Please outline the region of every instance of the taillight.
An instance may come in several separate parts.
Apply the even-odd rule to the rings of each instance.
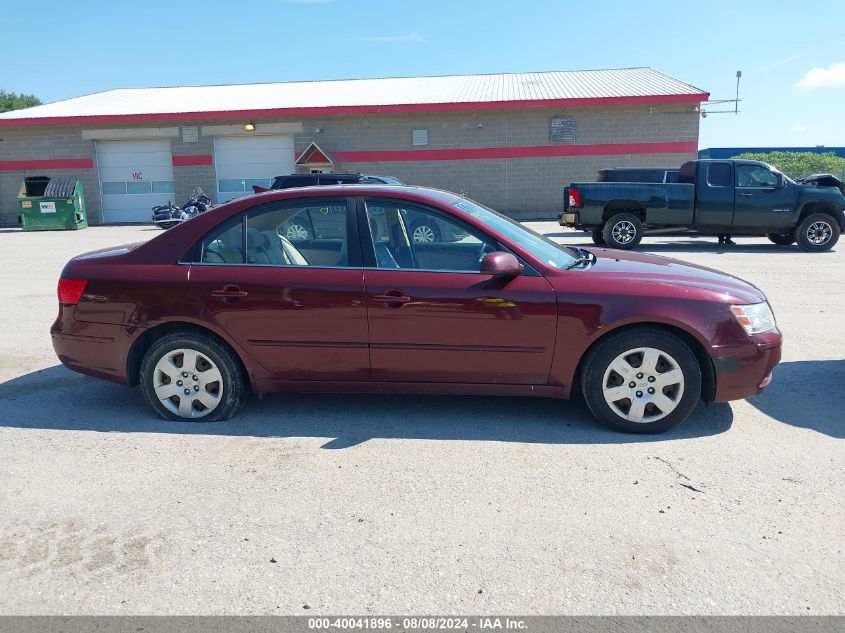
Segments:
[[[575,207],[579,207],[581,203],[580,194],[576,189],[570,188],[569,191],[569,208]]]
[[[72,279],[60,278],[57,289],[59,302],[63,304],[70,304],[74,305],[78,303],[83,293],[87,283],[86,279]]]

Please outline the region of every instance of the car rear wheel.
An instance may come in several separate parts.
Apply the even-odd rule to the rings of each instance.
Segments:
[[[795,233],[769,233],[767,236],[770,241],[777,245],[782,245],[784,246],[793,244],[796,240]]]
[[[813,252],[820,252],[830,250],[838,241],[840,234],[840,227],[834,218],[829,215],[821,213],[816,213],[808,216],[800,223],[796,231],[796,236],[799,247],[804,251]]]
[[[602,235],[607,245],[614,248],[623,249],[631,249],[639,244],[643,236],[643,230],[642,223],[635,215],[627,213],[621,213],[613,216],[606,222],[602,230]]]
[[[605,240],[602,234],[602,229],[593,229],[591,232],[591,237],[594,244],[602,246],[606,244]]]
[[[597,419],[615,430],[632,433],[659,433],[669,430],[684,421],[693,411],[701,396],[701,371],[694,354],[687,344],[677,336],[657,328],[643,327],[612,334],[602,341],[589,353],[582,370],[582,391],[588,406]]]
[[[243,405],[247,387],[237,360],[230,350],[208,336],[192,333],[175,333],[157,340],[146,353],[142,362],[140,374],[142,391],[146,401],[160,417],[170,420],[208,422],[230,419]]]

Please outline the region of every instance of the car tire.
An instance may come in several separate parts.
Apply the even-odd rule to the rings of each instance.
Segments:
[[[600,422],[615,430],[628,433],[652,434],[665,432],[683,422],[692,412],[700,400],[702,379],[700,366],[692,350],[681,338],[663,329],[643,326],[629,329],[609,335],[590,350],[581,370],[581,390],[589,409]]]
[[[414,243],[424,243],[439,242],[441,237],[439,228],[434,223],[426,221],[418,221],[411,226],[410,234],[411,238]]]
[[[620,213],[613,216],[607,221],[602,229],[602,235],[607,246],[614,248],[627,250],[636,247],[642,239],[643,235],[643,227],[641,222],[635,215],[627,213]]]
[[[602,234],[602,229],[596,228],[591,231],[591,237],[594,244],[596,245],[603,246],[607,244]]]
[[[142,392],[147,403],[163,419],[179,421],[211,422],[229,419],[243,406],[247,391],[247,384],[239,361],[230,349],[208,336],[198,333],[186,332],[167,335],[155,341],[146,353],[141,363],[140,378]]]
[[[796,237],[799,247],[803,250],[809,252],[821,252],[829,250],[834,247],[840,237],[840,226],[832,216],[822,213],[815,213],[808,216],[801,222],[796,230]]]
[[[794,233],[770,233],[766,236],[771,242],[777,245],[786,246],[795,243],[796,238]]]

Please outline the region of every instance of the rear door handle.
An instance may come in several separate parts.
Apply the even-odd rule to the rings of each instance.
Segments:
[[[214,290],[210,293],[214,298],[232,299],[238,299],[247,297],[248,293],[240,289],[239,286],[232,284],[226,284],[223,288]]]
[[[739,192],[739,194],[737,195],[744,197],[749,197],[753,196],[753,193],[749,192]]]
[[[408,303],[413,299],[397,290],[390,290],[384,294],[372,296],[374,302],[383,304],[387,307],[399,307]]]

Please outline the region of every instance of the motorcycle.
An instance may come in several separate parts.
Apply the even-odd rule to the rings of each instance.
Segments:
[[[170,201],[164,205],[159,205],[152,208],[152,219],[154,224],[162,229],[168,229],[189,219],[207,211],[212,207],[212,201],[204,192],[201,188],[195,188],[192,192],[191,197],[181,208]]]

